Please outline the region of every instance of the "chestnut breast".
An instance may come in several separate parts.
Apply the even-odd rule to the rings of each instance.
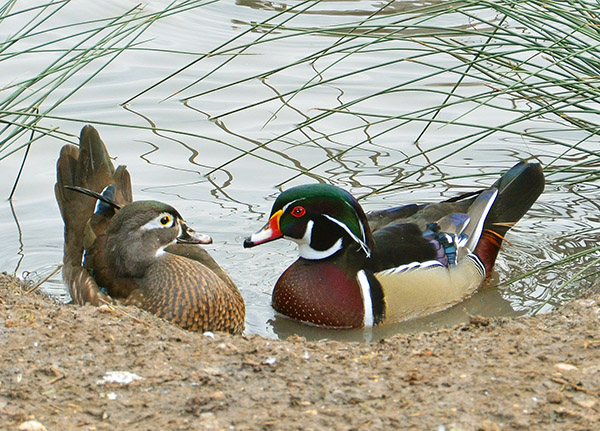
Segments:
[[[355,274],[351,273],[342,266],[331,262],[315,261],[299,259],[284,272],[277,282],[273,292],[272,305],[276,311],[288,317],[321,326],[350,327],[362,327],[364,318],[364,305],[359,285]]]

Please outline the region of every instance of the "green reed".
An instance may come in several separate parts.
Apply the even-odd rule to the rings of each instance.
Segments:
[[[422,73],[400,79],[376,91],[340,101],[336,106],[318,106],[299,123],[239,154],[211,170],[206,176],[280,142],[293,139],[296,145],[315,145],[357,131],[371,129],[376,131],[335,151],[308,167],[288,166],[294,173],[279,183],[279,188],[302,176],[320,177],[319,168],[404,127],[418,126],[413,143],[420,145],[433,130],[451,126],[460,127],[463,133],[458,136],[419,148],[419,154],[409,154],[381,167],[381,171],[403,165],[421,155],[427,162],[361,197],[417,186],[411,179],[455,156],[488,141],[508,136],[545,145],[551,150],[543,159],[549,187],[569,188],[597,184],[600,174],[600,16],[597,2],[589,0],[554,1],[450,1],[403,9],[394,8],[395,2],[386,3],[361,19],[330,27],[306,27],[295,23],[320,3],[305,1],[259,22],[248,24],[248,30],[211,50],[209,58],[223,58],[219,64],[174,94],[187,103],[211,94],[244,86],[250,82],[292,73],[299,66],[310,66],[314,72],[301,85],[212,116],[212,121],[224,121],[231,116],[279,103],[263,127],[285,109],[294,109],[294,99],[303,93],[321,87],[334,86],[343,89],[346,81],[387,68],[420,65]],[[271,44],[298,37],[307,38],[315,35],[330,37],[331,43],[293,60],[231,82],[194,91],[195,86],[251,49],[262,45],[263,52]],[[438,104],[386,113],[364,109],[367,101],[392,97],[402,93],[438,97]],[[576,263],[581,267],[565,286],[584,277],[597,277],[598,247],[553,262],[549,267]],[[364,67],[343,69],[344,60],[365,57],[384,52],[381,62],[366,62]],[[340,130],[321,136],[309,136],[310,130],[336,118]],[[149,88],[160,85],[207,57],[195,60]],[[367,125],[346,127],[344,118],[361,118]],[[450,84],[445,87],[427,85],[433,80]],[[552,127],[526,127],[542,121]],[[490,114],[474,117],[469,114],[484,110]],[[580,153],[582,161],[571,161]],[[524,277],[549,268],[542,267]],[[575,137],[565,143],[564,136]]]
[[[238,106],[226,112],[209,112],[210,120],[218,124],[235,115],[262,109],[271,110],[264,123],[256,127],[268,127],[284,110],[295,110],[296,99],[315,90],[335,87],[345,93],[335,105],[316,102],[313,111],[301,113],[304,119],[244,149],[234,143],[203,136],[237,151],[236,155],[205,173],[206,178],[249,156],[290,169],[290,175],[278,184],[279,188],[304,175],[322,179],[321,168],[410,126],[414,131],[415,154],[400,155],[379,170],[384,171],[405,166],[419,157],[425,161],[404,171],[402,175],[360,197],[389,193],[423,184],[420,174],[486,142],[508,138],[521,140],[525,150],[529,141],[547,146],[549,154],[542,154],[549,187],[592,187],[600,177],[600,48],[600,22],[598,2],[590,0],[473,1],[448,0],[417,7],[407,2],[386,2],[361,17],[350,17],[342,24],[323,26],[303,24],[304,18],[326,3],[308,0],[290,4],[259,21],[238,23],[241,30],[233,37],[203,53],[185,52],[194,59],[136,94],[117,101],[124,106],[146,96],[149,91],[165,85],[203,62],[216,62],[168,97],[179,98],[186,107],[206,96],[239,90],[256,80],[266,82],[299,70],[311,70],[300,84],[282,91],[273,86],[273,94]],[[65,121],[101,123],[84,118],[65,118],[55,114],[56,109],[65,103],[126,51],[148,49],[162,55],[162,49],[145,47],[144,33],[155,21],[213,3],[209,1],[174,1],[159,11],[149,12],[137,6],[111,18],[85,21],[53,28],[51,19],[71,3],[67,0],[43,2],[38,6],[16,11],[25,1],[13,0],[0,7],[0,23],[22,22],[6,41],[0,41],[0,65],[9,63],[12,57],[54,52],[54,60],[15,80],[0,92],[0,160],[48,135],[67,141],[74,138],[53,125]],[[253,50],[269,51],[269,46],[296,40],[309,41],[312,36],[330,41],[291,59],[224,83],[210,84],[212,78],[230,68],[240,67]],[[361,131],[365,136],[328,151],[320,160],[307,167],[286,160],[282,162],[260,154],[284,141],[300,146],[317,146]],[[409,66],[418,68],[419,74],[403,76],[370,92],[346,97],[345,87],[349,81],[392,68],[400,70]],[[390,100],[399,95],[438,100],[429,106],[403,106],[391,113],[370,109],[377,100]],[[593,274],[598,249],[592,249],[556,262],[552,266],[578,262],[587,269],[572,279]],[[186,136],[199,136],[192,132],[159,127],[149,121],[147,127],[121,123],[104,123],[120,127],[136,127]],[[451,127],[460,128],[461,133],[434,143],[429,140],[436,130]],[[334,133],[312,133],[333,120],[341,126]],[[346,68],[347,61],[364,59],[363,67]],[[40,40],[26,49],[20,49],[22,41]],[[360,119],[358,126],[346,119]],[[68,36],[54,36],[59,30]]]
[[[322,86],[343,84],[345,79],[367,74],[382,68],[410,63],[422,65],[425,73],[355,99],[346,100],[335,107],[320,107],[304,121],[240,154],[212,170],[208,175],[296,133],[318,125],[331,117],[360,117],[379,130],[376,135],[357,142],[288,178],[282,185],[302,175],[310,174],[330,161],[366,144],[373,139],[391,133],[409,124],[419,124],[422,130],[414,139],[418,143],[433,126],[457,125],[466,128],[463,136],[423,149],[421,154],[429,156],[444,148],[452,148],[441,157],[432,157],[429,163],[408,175],[413,176],[500,133],[547,143],[563,153],[546,166],[550,180],[555,169],[561,172],[575,168],[560,163],[564,156],[579,151],[598,157],[593,147],[598,140],[598,121],[600,20],[594,12],[595,2],[587,1],[532,1],[524,2],[502,1],[450,1],[397,12],[388,10],[394,2],[386,3],[361,20],[326,28],[293,26],[294,21],[319,3],[305,1],[248,27],[245,31],[148,88],[158,86],[206,58],[223,57],[220,64],[174,94],[187,102],[223,90],[240,87],[250,81],[287,73],[299,65],[326,61],[327,65],[320,68],[300,86],[211,117],[215,121],[274,102],[280,101],[280,108],[272,114],[271,119],[282,109],[289,107],[300,93]],[[295,60],[244,78],[188,95],[184,93],[234,60],[250,48],[296,37],[305,38],[313,34],[326,35],[332,38],[331,45]],[[385,114],[361,110],[360,105],[366,101],[403,92],[440,95],[441,103],[416,110]],[[567,144],[547,133],[522,129],[523,123],[540,118],[551,119],[565,131],[575,130],[585,135],[579,143]],[[385,51],[390,52],[384,61],[338,74],[338,67],[345,59]],[[478,122],[463,119],[473,112],[483,108],[510,114],[510,119],[500,122]],[[577,182],[597,178],[597,170],[573,171]],[[369,194],[405,187],[407,177],[403,177]],[[297,143],[306,145],[353,131],[342,126],[337,133]],[[426,87],[426,83],[432,79],[455,83],[448,89]],[[481,91],[466,93],[460,90],[467,84],[480,86]],[[452,60],[452,66],[439,66],[441,57]],[[408,157],[381,168],[390,168],[407,162]],[[465,22],[469,23],[452,26],[439,24],[450,21]],[[446,113],[461,110],[460,115]],[[248,40],[250,33],[259,35]],[[142,92],[127,101],[141,97]]]
[[[0,42],[0,65],[5,70],[11,70],[11,60],[17,57],[33,57],[37,54],[55,54],[48,63],[36,64],[34,69],[14,79],[0,91],[0,161],[27,146],[24,163],[31,145],[49,135],[66,142],[73,137],[56,126],[50,127],[40,123],[44,119],[53,119],[53,112],[84,87],[128,49],[142,49],[144,32],[157,20],[214,2],[212,1],[194,1],[172,2],[159,11],[147,12],[138,5],[115,16],[102,19],[92,19],[59,26],[52,24],[52,18],[59,15],[67,5],[72,7],[76,3],[66,0],[46,1],[30,8],[29,2],[13,0],[0,7],[0,25],[15,27],[8,38]],[[84,119],[62,119],[68,121],[87,121]],[[28,132],[32,133],[28,140],[25,136]]]

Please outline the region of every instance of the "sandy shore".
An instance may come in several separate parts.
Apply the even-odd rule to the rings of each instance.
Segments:
[[[469,323],[429,333],[397,335],[373,344],[341,342],[307,342],[298,336],[282,341],[252,336],[207,335],[188,333],[135,308],[97,308],[59,305],[37,293],[27,293],[21,282],[5,275],[0,277],[0,429],[95,430],[133,429],[146,430],[324,430],[432,430],[436,431],[555,430],[598,430],[600,426],[600,297],[573,301],[552,314],[531,318],[472,318]]]

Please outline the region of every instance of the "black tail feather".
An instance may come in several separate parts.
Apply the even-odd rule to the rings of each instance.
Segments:
[[[539,163],[523,161],[514,166],[492,186],[498,188],[498,195],[486,219],[481,237],[476,247],[475,252],[484,264],[488,275],[490,274],[505,236],[509,229],[517,223],[531,207],[543,191],[545,186],[545,180],[542,167]]]
[[[523,161],[514,166],[497,181],[494,185],[499,191],[497,199],[492,207],[484,225],[484,229],[488,229],[503,235],[528,211],[543,191],[545,186],[545,180],[542,167],[539,163]]]

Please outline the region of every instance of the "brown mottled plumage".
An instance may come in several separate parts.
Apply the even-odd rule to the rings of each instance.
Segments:
[[[94,127],[87,126],[82,129],[79,148],[73,145],[64,145],[57,163],[56,197],[65,225],[65,236],[63,278],[75,303],[96,305],[117,302],[140,307],[185,329],[196,331],[215,330],[240,333],[244,330],[245,309],[242,297],[234,283],[206,251],[199,247],[199,243],[210,242],[208,237],[201,239],[194,236],[173,207],[157,201],[132,201],[130,178],[125,166],[120,166],[115,170],[104,145]],[[106,203],[103,210],[94,212],[97,199],[67,188],[75,186],[99,193],[112,184],[115,194],[106,198],[119,208],[116,212]]]
[[[125,300],[126,304],[140,307],[186,329],[194,331],[204,331],[216,328],[220,330],[237,333],[243,330],[237,315],[239,309],[243,307],[243,301],[235,286],[225,285],[219,277],[203,265],[199,265],[195,261],[166,252],[158,261],[149,268],[143,279],[144,290],[138,289]],[[166,285],[177,286],[177,289],[169,290],[164,289]],[[221,289],[214,289],[217,285]]]

